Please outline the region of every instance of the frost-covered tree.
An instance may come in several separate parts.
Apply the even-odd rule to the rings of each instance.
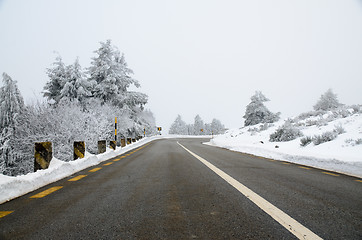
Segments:
[[[270,100],[264,96],[261,91],[256,91],[254,95],[251,98],[251,102],[247,105],[245,115],[242,117],[245,118],[244,125],[247,126],[254,125],[260,123],[271,123],[276,121],[280,119],[279,118],[280,113],[272,113],[264,104],[264,102],[266,102]]]
[[[188,131],[186,123],[183,121],[180,115],[178,115],[174,122],[172,124],[169,130],[169,134],[173,134],[186,135],[188,134]]]
[[[10,175],[14,175],[20,171],[20,167],[22,158],[17,148],[18,142],[22,139],[19,139],[19,133],[18,129],[20,125],[21,121],[22,114],[25,110],[24,102],[17,85],[16,81],[13,81],[10,76],[3,72],[3,86],[0,90],[0,171],[5,174]]]
[[[70,65],[66,67],[66,76],[65,83],[60,93],[59,99],[62,100],[66,100],[70,101],[77,100],[80,102],[84,102],[85,99],[91,96],[90,87],[91,89],[92,83],[92,82],[86,80],[85,74],[84,74],[77,58],[74,64]]]
[[[324,94],[323,93],[317,103],[313,106],[314,110],[318,111],[319,110],[326,111],[335,109],[341,106],[342,104],[339,103],[337,96],[331,89],[328,89]]]
[[[48,98],[47,99],[51,102],[49,103],[58,103],[61,97],[61,92],[68,78],[67,69],[60,56],[58,56],[53,64],[53,67],[47,69],[46,71],[49,78],[49,80],[44,87],[44,89],[43,96]]]
[[[199,115],[196,115],[194,120],[193,129],[193,134],[196,135],[204,135],[204,132],[203,132],[205,128],[205,125],[203,121]]]
[[[211,133],[216,134],[221,134],[225,132],[225,127],[221,122],[220,120],[214,118],[211,123],[210,127],[211,129]]]

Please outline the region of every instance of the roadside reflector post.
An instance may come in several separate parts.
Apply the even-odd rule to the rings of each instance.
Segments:
[[[84,158],[85,152],[85,142],[83,141],[75,141],[73,145],[74,147],[74,160],[75,160],[79,158]]]
[[[125,138],[121,138],[121,147],[125,147],[126,145],[126,139]]]
[[[98,154],[100,154],[106,152],[106,140],[102,140],[98,141]]]
[[[137,141],[136,140],[135,138],[132,138],[132,141],[133,143]]]
[[[52,148],[52,143],[50,142],[36,142],[34,148],[35,149],[34,154],[34,172],[41,169],[46,169],[48,168],[53,155]]]
[[[110,148],[114,150],[116,150],[116,141],[110,141]]]
[[[127,138],[127,145],[128,145],[132,143],[132,138]]]
[[[146,134],[146,132],[145,127],[144,129],[144,138]]]
[[[117,141],[117,117],[115,117],[115,141]]]

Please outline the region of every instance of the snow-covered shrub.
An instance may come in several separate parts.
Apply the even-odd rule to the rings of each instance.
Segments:
[[[352,145],[353,146],[362,144],[362,138],[360,138],[355,140],[353,139],[347,139],[344,141],[348,144]]]
[[[335,125],[335,129],[333,131],[337,133],[338,135],[342,134],[346,132],[342,125],[343,124],[338,124],[340,125]]]
[[[360,139],[355,140],[355,144],[358,145],[362,144],[362,138],[358,138]]]
[[[274,124],[266,123],[262,124],[259,126],[259,131],[264,131],[273,126],[274,126]]]
[[[353,114],[358,113],[362,113],[362,105],[356,105],[358,104],[350,106],[352,108],[353,112]]]
[[[311,143],[313,139],[311,138],[313,137],[308,136],[304,136],[306,137],[301,138],[300,143],[301,141],[300,145],[304,147],[305,146]]]
[[[337,138],[338,135],[339,134],[334,131],[329,131],[325,132],[320,135],[315,135],[313,138],[313,143],[316,145],[334,140],[336,138]]]
[[[270,136],[270,137],[269,141],[274,142],[281,142],[290,141],[295,139],[303,135],[301,131],[291,123],[288,121],[285,123],[280,127],[273,133]]]
[[[305,113],[301,113],[297,118],[297,120],[304,120],[308,118],[313,117],[321,116],[327,112],[325,111],[320,110],[316,111],[310,111]]]

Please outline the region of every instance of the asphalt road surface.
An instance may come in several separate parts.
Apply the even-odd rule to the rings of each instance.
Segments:
[[[306,237],[313,239],[319,237],[325,239],[362,239],[362,183],[361,179],[321,170],[258,157],[201,144],[208,139],[172,139],[155,141],[131,152],[102,163],[6,203],[0,205],[0,239],[238,239],[297,239],[298,235],[292,231],[308,231],[313,234]],[[213,165],[205,165],[204,160]]]

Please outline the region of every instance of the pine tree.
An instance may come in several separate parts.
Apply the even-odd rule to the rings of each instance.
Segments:
[[[53,68],[48,68],[46,72],[49,78],[49,80],[46,84],[44,88],[43,96],[48,98],[51,104],[52,103],[58,103],[61,97],[61,92],[66,82],[68,77],[66,67],[62,60],[63,59],[59,56],[58,56],[53,64]]]
[[[14,175],[20,170],[20,166],[21,156],[17,150],[16,145],[19,140],[18,137],[18,132],[19,124],[21,121],[21,114],[25,111],[25,107],[23,98],[21,95],[16,82],[12,80],[10,76],[3,72],[3,87],[0,88],[0,156],[0,170],[5,174],[10,175]]]
[[[322,94],[318,102],[313,106],[314,110],[318,111],[319,110],[326,111],[335,109],[341,106],[342,104],[339,103],[337,96],[335,93],[333,93],[331,89],[329,89],[323,94]]]
[[[211,130],[212,132],[210,133],[217,134],[221,134],[225,132],[225,127],[221,122],[220,120],[214,118],[211,123]]]
[[[188,134],[188,131],[186,123],[183,121],[180,115],[178,115],[174,122],[172,124],[169,131],[169,134],[173,134],[186,135]]]
[[[280,113],[275,114],[268,110],[266,106],[262,103],[270,100],[264,96],[261,91],[256,91],[254,95],[251,98],[251,102],[247,105],[245,115],[242,117],[245,118],[244,125],[247,126],[254,125],[260,123],[271,123],[276,121],[280,119],[279,118]]]

